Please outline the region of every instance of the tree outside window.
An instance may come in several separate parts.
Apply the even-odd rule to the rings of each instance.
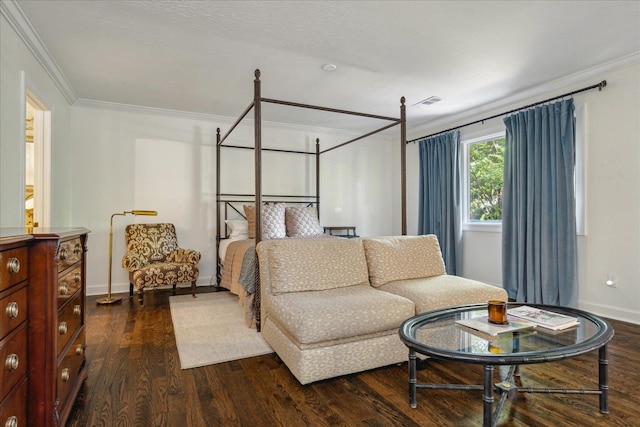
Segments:
[[[504,137],[470,143],[468,149],[468,222],[487,221],[501,221],[503,180],[504,158]]]

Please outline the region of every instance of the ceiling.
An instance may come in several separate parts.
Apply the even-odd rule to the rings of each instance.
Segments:
[[[22,1],[16,2],[49,51],[77,99],[236,117],[240,115],[253,99],[254,69],[261,69],[262,97],[398,117],[401,96],[406,97],[408,129],[427,129],[429,124],[471,111],[608,62],[640,52],[640,1],[195,1],[97,1]],[[357,128],[371,125],[359,119],[279,106],[264,106],[263,120],[332,128]],[[411,106],[433,95],[444,99],[424,109]],[[338,66],[334,72],[325,72],[320,67],[328,62]]]

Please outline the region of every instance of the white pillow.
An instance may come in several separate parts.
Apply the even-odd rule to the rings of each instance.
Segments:
[[[230,228],[231,232],[228,238],[248,238],[248,220],[225,220],[226,225]]]

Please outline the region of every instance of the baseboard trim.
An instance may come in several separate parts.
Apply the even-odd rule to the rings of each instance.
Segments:
[[[584,301],[579,301],[579,308],[602,317],[613,319],[640,325],[640,311],[628,310],[616,307]]]

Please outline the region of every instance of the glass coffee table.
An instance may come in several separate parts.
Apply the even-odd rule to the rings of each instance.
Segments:
[[[560,331],[553,331],[539,327],[512,332],[507,332],[492,336],[458,324],[456,320],[487,316],[487,304],[476,304],[441,309],[418,315],[406,320],[399,330],[400,338],[409,349],[409,401],[412,408],[417,407],[416,389],[482,390],[483,408],[483,426],[495,426],[507,397],[514,397],[519,393],[599,394],[599,408],[601,413],[608,413],[608,367],[607,344],[614,335],[613,328],[597,316],[577,309],[531,304],[525,305],[577,317],[579,325]],[[551,362],[578,356],[595,350],[599,351],[598,364],[599,386],[596,390],[517,387],[513,377],[519,375],[519,365]],[[417,353],[437,359],[484,365],[482,385],[446,384],[417,384]],[[494,368],[497,364],[510,366],[506,379],[494,384]],[[524,305],[509,302],[508,309]],[[494,409],[495,395],[500,396]]]

